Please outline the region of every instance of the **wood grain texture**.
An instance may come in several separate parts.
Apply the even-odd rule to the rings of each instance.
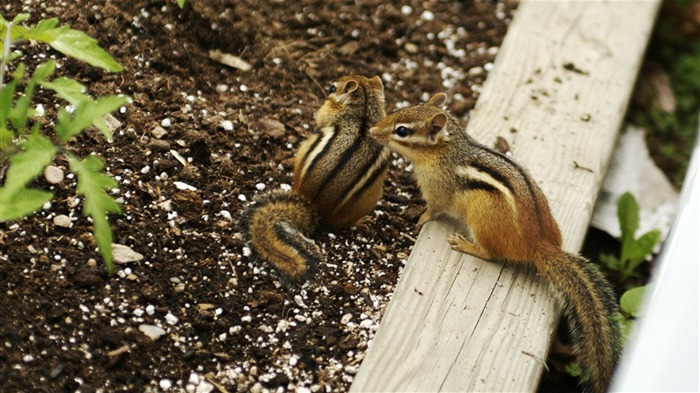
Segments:
[[[492,146],[498,135],[508,140],[514,158],[528,168],[549,199],[552,210],[561,227],[566,250],[576,251],[580,248],[652,28],[659,1],[569,1],[526,1],[521,4],[511,25],[467,127],[467,132],[485,145]],[[445,238],[456,230],[453,224],[441,221],[426,224],[419,237],[384,317],[351,388],[351,392],[388,391],[534,391],[538,384],[559,314],[554,295],[536,275],[525,269],[487,262],[451,251]]]

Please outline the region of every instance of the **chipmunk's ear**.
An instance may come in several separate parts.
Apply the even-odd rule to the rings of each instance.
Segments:
[[[384,88],[381,78],[377,75],[375,75],[375,76],[369,79],[370,85],[371,86],[375,89],[381,92],[383,92]]]
[[[449,134],[446,126],[448,119],[446,114],[441,112],[433,116],[430,122],[429,135],[429,140],[434,143],[437,143],[449,140]]]
[[[439,108],[443,107],[446,103],[447,99],[447,95],[443,93],[438,93],[434,95],[433,95],[428,102],[428,105],[434,106]]]
[[[358,87],[358,82],[354,80],[348,80],[343,87],[342,92],[342,94],[348,94],[354,92]]]

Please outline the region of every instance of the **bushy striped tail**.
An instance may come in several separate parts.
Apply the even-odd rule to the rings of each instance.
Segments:
[[[556,257],[552,258],[550,253],[544,253],[537,263],[537,268],[552,284],[557,292],[563,297],[564,311],[578,358],[578,363],[582,371],[581,381],[588,392],[602,393],[606,391],[610,383],[621,349],[622,338],[621,325],[622,319],[614,291],[597,266],[580,256],[557,250]]]
[[[275,191],[256,198],[255,203],[249,206],[242,213],[240,223],[245,239],[249,244],[253,253],[258,257],[269,263],[281,273],[283,283],[303,281],[316,269],[321,259],[321,252],[317,245],[309,237],[318,229],[318,217],[314,209],[309,202],[294,193],[282,191]]]

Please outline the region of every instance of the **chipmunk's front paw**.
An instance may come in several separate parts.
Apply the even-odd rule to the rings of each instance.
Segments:
[[[464,235],[460,233],[456,233],[451,235],[447,239],[453,250],[465,253],[486,260],[491,260],[491,255],[486,250],[479,245],[471,241]]]

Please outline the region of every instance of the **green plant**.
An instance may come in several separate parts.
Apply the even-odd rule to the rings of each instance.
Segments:
[[[653,251],[660,238],[660,232],[657,230],[652,230],[644,234],[638,238],[635,237],[639,222],[639,207],[635,198],[629,193],[625,193],[618,199],[617,208],[617,213],[621,231],[621,235],[618,240],[622,243],[619,256],[615,256],[610,254],[604,254],[600,255],[600,260],[611,270],[618,271],[618,283],[627,283],[629,279],[635,275],[635,270]]]
[[[182,9],[183,8],[186,1],[187,0],[176,0],[177,3],[180,9]]]
[[[29,18],[29,14],[20,14],[10,22],[0,15],[0,168],[7,169],[4,175],[4,183],[0,189],[0,223],[28,216],[54,197],[52,193],[29,187],[30,182],[59,154],[65,155],[71,170],[78,176],[77,193],[84,197],[83,213],[91,217],[96,242],[109,272],[113,272],[112,259],[112,234],[106,213],[120,213],[120,207],[104,190],[117,187],[118,183],[103,172],[103,161],[94,155],[81,159],[64,147],[71,138],[92,126],[98,128],[109,141],[112,135],[104,120],[105,116],[127,103],[127,97],[112,95],[95,98],[88,95],[84,86],[77,81],[67,77],[51,78],[57,68],[54,59],[41,63],[28,77],[25,65],[19,61],[23,55],[19,50],[11,51],[11,47],[22,41],[30,41],[47,44],[61,53],[109,71],[121,71],[122,67],[97,45],[96,41],[82,32],[65,25],[60,27],[56,18],[43,20],[34,25],[26,26],[22,24]],[[52,138],[42,128],[41,115],[32,108],[32,100],[38,87],[53,92],[71,106],[57,109],[53,130],[56,138]],[[6,78],[10,65],[14,66],[14,71]],[[52,122],[43,122],[49,124],[44,127],[50,129]],[[3,177],[0,169],[0,182]]]
[[[636,319],[640,314],[642,300],[647,286],[641,286],[639,287],[635,287],[628,290],[621,296],[620,303],[620,307],[623,318],[623,340],[626,340],[634,325]]]

